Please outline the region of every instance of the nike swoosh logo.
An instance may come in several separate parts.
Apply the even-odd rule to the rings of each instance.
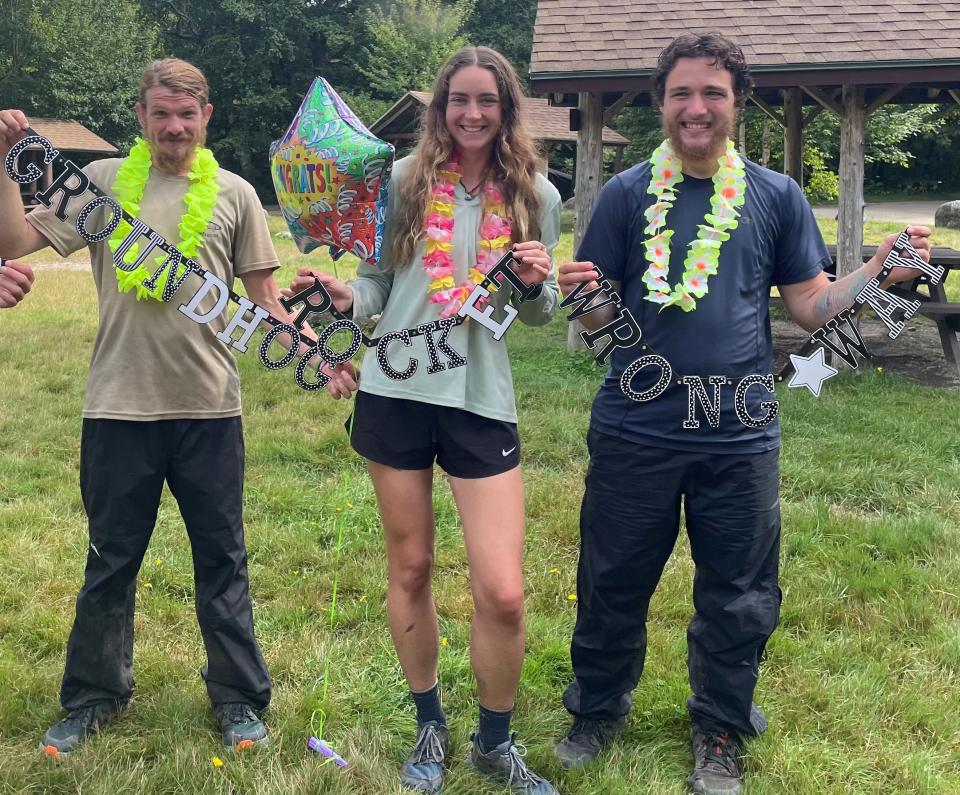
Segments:
[[[518,448],[515,446],[507,450],[503,450],[502,448],[502,456],[505,457],[509,455]]]

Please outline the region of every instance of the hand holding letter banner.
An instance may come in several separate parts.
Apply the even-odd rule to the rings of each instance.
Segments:
[[[905,322],[913,317],[921,306],[921,301],[902,297],[883,288],[886,280],[899,281],[922,279],[931,284],[937,284],[945,277],[946,268],[929,263],[929,230],[921,229],[926,234],[919,239],[923,249],[923,254],[912,244],[909,227],[892,239],[885,242],[878,250],[878,256],[887,249],[880,272],[861,289],[854,299],[853,306],[840,312],[812,333],[799,354],[790,355],[790,361],[776,378],[779,383],[789,377],[788,388],[806,387],[814,396],[819,397],[823,381],[836,374],[837,370],[824,364],[825,348],[831,351],[853,368],[860,366],[858,356],[868,359],[869,353],[854,319],[868,305],[886,325],[890,339],[897,339],[905,326]]]

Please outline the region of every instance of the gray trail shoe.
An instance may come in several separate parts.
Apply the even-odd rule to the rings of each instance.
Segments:
[[[95,734],[125,706],[125,702],[111,700],[72,710],[66,716],[48,729],[40,742],[40,748],[44,754],[58,760],[65,760],[81,744],[90,736]]]
[[[594,760],[609,741],[625,727],[626,719],[622,717],[615,720],[595,719],[576,716],[566,737],[555,745],[554,751],[564,769],[574,769],[579,768]]]
[[[480,749],[478,732],[471,736],[472,746],[467,759],[468,764],[514,791],[526,793],[530,795],[560,795],[550,782],[535,774],[528,769],[523,759],[525,748],[522,752],[515,743],[516,734],[486,754]]]
[[[214,709],[222,734],[222,740],[224,747],[236,750],[244,750],[263,742],[267,739],[267,729],[259,718],[251,705],[244,702],[229,702],[215,705]]]
[[[415,745],[401,769],[400,776],[403,787],[428,793],[440,793],[443,788],[443,776],[449,740],[449,731],[446,725],[431,720],[419,726]]]
[[[686,780],[691,791],[700,795],[741,795],[740,745],[736,734],[727,731],[703,729],[695,724],[691,728],[691,740],[694,759],[694,770]]]

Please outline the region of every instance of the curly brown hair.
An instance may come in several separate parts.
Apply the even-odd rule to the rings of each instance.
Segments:
[[[731,74],[737,110],[742,110],[753,87],[753,80],[741,48],[718,33],[706,34],[684,34],[674,39],[659,55],[657,67],[652,77],[655,98],[659,106],[663,106],[667,78],[680,58],[710,58],[717,67],[726,70]]]
[[[536,188],[536,176],[541,160],[533,139],[521,115],[521,107],[524,96],[516,71],[505,57],[491,48],[467,46],[454,53],[440,70],[434,86],[432,101],[421,117],[418,141],[411,155],[414,161],[411,173],[400,188],[396,205],[390,249],[393,267],[402,268],[411,261],[416,244],[423,236],[423,221],[441,166],[450,159],[455,145],[446,126],[446,112],[452,76],[462,68],[474,65],[488,70],[495,77],[501,108],[501,124],[493,146],[490,169],[504,196],[507,214],[511,218],[514,242],[537,239],[539,235],[539,198]]]

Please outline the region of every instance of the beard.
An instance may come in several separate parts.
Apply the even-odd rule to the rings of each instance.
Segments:
[[[681,161],[688,160],[703,161],[717,159],[725,152],[727,140],[733,137],[736,118],[726,118],[714,116],[709,119],[711,125],[709,138],[697,143],[686,143],[683,139],[681,122],[675,119],[671,120],[662,119],[662,133],[669,139],[676,154],[680,157]]]
[[[176,138],[165,136],[161,137],[156,134],[143,130],[143,137],[149,141],[154,162],[160,169],[169,173],[186,173],[192,164],[197,149],[205,144],[206,130],[205,124],[197,136],[180,136]]]

